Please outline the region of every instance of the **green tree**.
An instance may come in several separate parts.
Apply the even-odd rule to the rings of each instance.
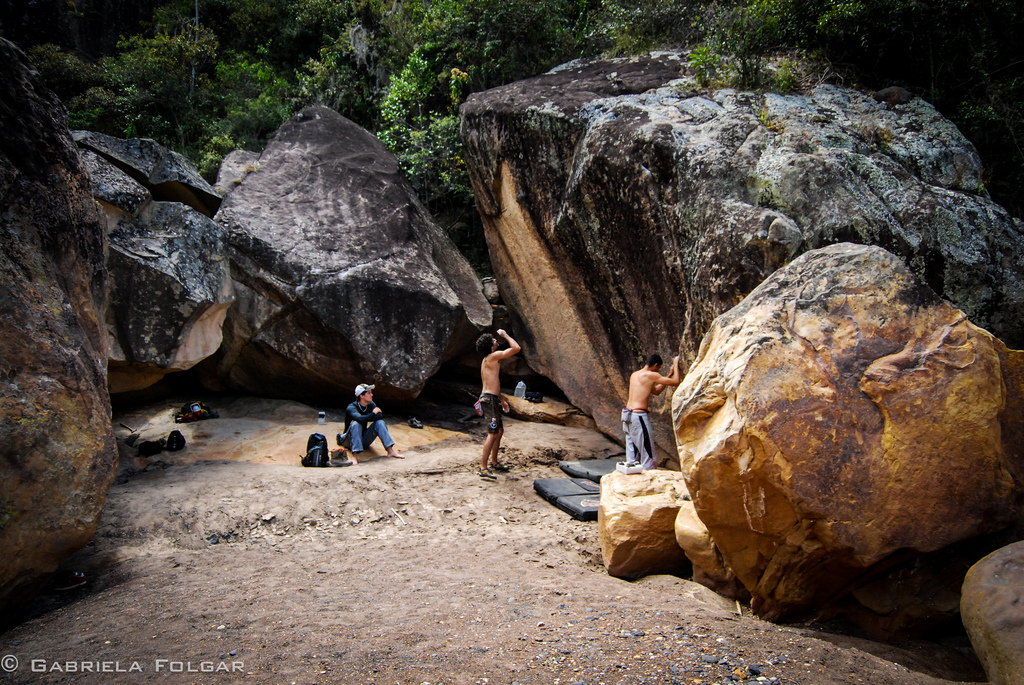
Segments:
[[[627,0],[606,0],[595,4],[588,35],[591,44],[596,48],[612,55],[633,55],[668,46],[682,47],[703,38],[704,28],[707,22],[707,3],[688,0],[650,0],[638,3]]]
[[[292,86],[270,64],[260,59],[237,53],[230,53],[217,64],[213,88],[218,99],[217,116],[204,130],[197,161],[200,172],[211,178],[216,175],[223,157],[235,149],[261,151],[267,140],[293,112],[291,94]]]
[[[49,88],[64,102],[85,93],[88,89],[101,86],[104,80],[102,71],[94,64],[85,61],[73,54],[65,52],[54,44],[42,44],[31,48],[26,52],[29,59]]]

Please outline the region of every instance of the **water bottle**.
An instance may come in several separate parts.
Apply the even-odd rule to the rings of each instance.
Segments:
[[[518,398],[524,398],[526,391],[526,386],[524,381],[520,381],[517,385],[514,392],[514,396]]]

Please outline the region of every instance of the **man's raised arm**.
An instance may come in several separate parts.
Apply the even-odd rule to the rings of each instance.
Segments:
[[[657,379],[655,384],[652,389],[652,394],[660,395],[666,386],[678,386],[681,382],[678,365],[679,365],[679,357],[675,356],[669,376],[661,376]]]
[[[509,343],[509,348],[496,352],[496,356],[500,359],[504,359],[509,358],[521,351],[521,346],[506,332],[502,329],[498,329],[497,334],[505,339]]]

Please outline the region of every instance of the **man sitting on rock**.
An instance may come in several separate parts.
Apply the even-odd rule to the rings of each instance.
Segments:
[[[372,401],[374,385],[360,384],[355,389],[357,400],[348,405],[346,412],[346,433],[338,433],[337,440],[339,447],[349,440],[351,447],[350,458],[353,464],[357,463],[357,456],[379,436],[387,452],[388,457],[399,459],[406,458],[394,449],[394,442],[389,433],[383,418],[382,410]]]
[[[628,466],[642,465],[643,470],[650,470],[659,466],[653,449],[652,428],[647,410],[650,394],[660,395],[666,386],[678,386],[680,382],[678,365],[679,359],[675,356],[669,376],[661,376],[660,371],[663,359],[657,354],[651,354],[646,360],[644,367],[630,375],[629,394],[626,406],[622,411],[622,421],[626,445],[626,461]]]

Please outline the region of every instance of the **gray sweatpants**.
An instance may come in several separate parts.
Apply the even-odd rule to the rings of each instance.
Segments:
[[[624,408],[622,412],[622,420],[626,446],[626,459],[628,463],[640,462],[644,470],[654,469],[657,465],[657,460],[653,449],[652,428],[649,416],[646,412],[639,412]]]

